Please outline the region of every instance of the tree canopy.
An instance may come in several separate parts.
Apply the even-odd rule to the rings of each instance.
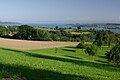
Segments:
[[[95,56],[93,55],[97,54],[97,46],[93,45],[89,46],[88,46],[85,51],[85,53],[89,55],[90,56]]]
[[[106,56],[108,60],[108,61],[116,63],[120,63],[120,40],[111,50],[106,52]]]

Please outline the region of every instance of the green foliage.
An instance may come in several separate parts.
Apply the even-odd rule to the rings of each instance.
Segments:
[[[61,41],[70,41],[70,38],[65,36],[61,36],[60,42]]]
[[[32,36],[32,39],[35,40],[43,40],[44,35],[45,31],[40,29],[34,29]]]
[[[80,38],[76,38],[75,40],[76,42],[80,42],[82,40]]]
[[[109,46],[110,46],[112,42],[114,42],[115,35],[113,35],[113,33],[109,31],[108,31],[100,30],[102,31],[98,31],[94,42],[92,43],[94,44],[101,47],[102,45]]]
[[[98,50],[97,46],[93,45],[89,46],[88,46],[85,51],[85,53],[89,55],[89,56],[93,56],[97,54],[97,50]]]
[[[52,40],[55,41],[61,41],[61,32],[59,31],[49,31],[49,32],[51,35]]]
[[[58,30],[60,28],[57,26],[55,26],[55,30]]]
[[[85,47],[85,46],[84,42],[79,43],[76,47],[82,49],[86,48]]]
[[[8,26],[7,28],[9,32],[17,32],[18,30],[19,29],[15,26]]]
[[[2,26],[0,26],[0,35],[1,37],[7,35],[8,35],[9,32],[7,28]]]
[[[16,34],[19,39],[27,39],[25,40],[30,39],[32,38],[32,36],[34,29],[33,27],[26,25],[22,25],[18,27],[18,33]]]
[[[61,29],[60,31],[62,36],[71,37],[72,36],[70,32],[68,31],[66,31]]]
[[[78,26],[77,29],[80,30],[81,28],[81,26]]]
[[[58,28],[58,27],[57,25],[55,29],[53,28],[45,29],[47,28],[42,29],[44,28],[38,28],[27,25],[22,25],[20,26],[9,26],[5,27],[1,26],[0,29],[0,37],[10,38],[17,39],[33,40],[46,41],[67,41],[78,42],[82,41],[89,42],[93,42],[93,44],[94,44],[101,47],[102,45],[106,45],[110,46],[112,43],[116,43],[116,41],[120,39],[120,34],[118,33],[113,33],[109,31],[97,31],[99,32],[88,30],[84,30],[72,28],[73,29],[63,28]],[[89,34],[83,34],[81,33],[85,31],[90,32]],[[73,34],[70,32],[77,32],[82,34],[74,34]]]
[[[106,52],[106,56],[108,60],[108,61],[113,62],[118,64],[119,62],[120,64],[120,42],[118,42],[111,50]]]
[[[46,30],[43,35],[44,37],[43,36],[44,41],[52,41],[52,39],[50,35],[50,32],[49,34]]]
[[[120,45],[120,39],[119,37],[116,41],[116,45]]]

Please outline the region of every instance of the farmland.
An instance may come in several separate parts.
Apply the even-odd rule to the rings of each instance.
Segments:
[[[0,80],[120,80],[120,9],[119,11],[120,5],[120,0],[62,0],[7,0],[1,0],[0,5],[0,11],[1,9],[0,18]]]
[[[103,31],[103,30],[95,32],[89,32],[85,34],[84,35],[85,31],[77,31],[71,35],[71,33],[67,33],[63,30],[62,29],[58,29],[52,32],[50,31],[45,32],[41,30],[35,29],[34,28],[26,25],[23,25],[19,27],[17,34],[12,35],[14,36],[8,35],[3,34],[7,37],[5,38],[0,38],[0,79],[3,80],[120,80],[119,56],[120,44],[119,37],[120,35],[116,33],[113,34],[112,32],[108,31]],[[66,34],[59,35],[59,38],[57,32],[64,33]],[[35,34],[33,34],[32,29],[33,31],[35,30]],[[10,39],[5,39],[9,36]],[[65,38],[70,40],[64,40]],[[78,34],[81,33],[82,32],[82,34]],[[25,29],[22,28],[24,27]]]
[[[58,47],[71,46],[77,45],[79,42],[62,42],[48,41],[35,41],[21,40],[8,39],[0,38],[0,46],[3,47],[16,49],[25,50],[37,49],[50,48]]]

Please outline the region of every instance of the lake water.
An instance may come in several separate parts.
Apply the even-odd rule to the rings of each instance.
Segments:
[[[111,30],[109,31],[120,33],[120,29],[113,29],[101,28],[89,27],[82,27],[82,30],[87,30],[91,29],[100,30]]]
[[[67,27],[65,28],[73,27],[71,25],[61,24],[30,24],[28,25],[39,27],[52,28],[56,27],[57,26],[63,28]]]
[[[54,28],[56,26],[63,28],[67,27],[65,28],[73,27],[71,25],[61,24],[29,24],[32,26],[42,27],[49,28]],[[100,30],[111,30],[109,31],[120,33],[120,29],[109,29],[101,28],[89,27],[81,27],[82,30],[87,30],[91,29]]]
[[[56,26],[63,28],[67,27],[65,28],[73,27],[71,25],[61,24],[28,24],[28,25],[36,27],[41,27],[50,28],[54,28]],[[87,30],[91,29],[100,30],[111,30],[109,31],[120,33],[120,29],[108,29],[102,28],[88,27],[81,27],[82,30]],[[20,26],[22,24],[0,24],[0,25],[5,26]]]

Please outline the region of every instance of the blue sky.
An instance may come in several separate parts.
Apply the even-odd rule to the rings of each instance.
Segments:
[[[30,23],[94,23],[111,22],[120,22],[120,0],[0,0],[0,21],[9,21],[13,22]]]

